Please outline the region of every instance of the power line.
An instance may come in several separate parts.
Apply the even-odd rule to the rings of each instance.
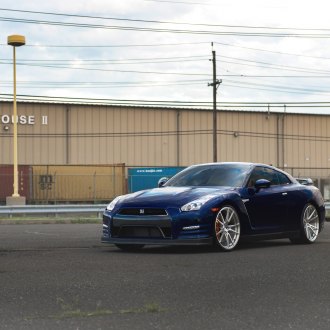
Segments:
[[[58,45],[30,44],[24,46],[26,47],[33,47],[54,48],[126,48],[147,47],[161,47],[180,46],[195,45],[206,44],[210,44],[210,42],[182,42],[178,43],[165,43],[143,44],[131,44],[99,45],[62,45],[64,44]],[[0,44],[2,46],[7,46],[7,44]]]
[[[190,80],[188,81],[143,81],[129,82],[125,81],[119,82],[43,82],[36,82],[32,81],[28,82],[18,82],[17,85],[25,88],[26,89],[47,89],[51,88],[62,89],[76,89],[74,88],[83,89],[123,88],[163,87],[177,86],[206,85],[209,80]],[[250,82],[241,82],[230,80],[226,80],[223,88],[230,87],[260,90],[265,90],[273,92],[282,92],[298,94],[304,94],[309,93],[325,95],[326,94],[330,94],[330,90],[326,90],[311,88],[293,87],[278,85],[261,84]],[[0,85],[4,87],[11,87],[13,82],[0,82]]]
[[[31,64],[33,63],[28,64],[17,62],[17,65],[22,66],[40,67],[45,68],[65,69],[76,70],[95,71],[110,72],[129,73],[142,74],[161,75],[165,75],[186,76],[200,76],[209,77],[210,75],[211,74],[197,73],[190,73],[161,71],[149,71],[127,70],[108,69],[102,68],[82,68],[63,65],[49,65],[43,64],[45,65]]]
[[[221,60],[221,63],[227,63],[231,64],[249,66],[261,68],[265,68],[275,70],[293,71],[296,72],[315,73],[326,74],[330,74],[330,70],[310,69],[307,68],[309,67],[302,67],[290,66],[272,63],[257,61],[249,60],[245,59],[241,59],[235,58],[240,61],[249,62],[247,63],[241,63],[233,61],[223,60]],[[231,58],[233,57],[222,56],[220,57],[227,58]],[[252,63],[257,63],[255,64],[250,64]],[[241,75],[244,76],[244,74]]]
[[[16,62],[24,65],[35,64],[39,64],[39,63],[51,65],[58,65],[77,63],[80,65],[103,65],[107,64],[116,65],[139,64],[147,64],[170,63],[177,63],[199,61],[204,61],[208,60],[209,56],[182,56],[180,57],[176,56],[171,57],[160,57],[132,59],[128,58],[129,59],[85,59],[81,58],[61,59],[21,59]],[[0,62],[0,64],[12,64],[12,59],[0,59],[3,63]]]
[[[312,79],[318,78],[317,79],[321,78],[328,79],[330,78],[330,75],[272,75],[244,74],[221,74],[222,77],[236,77],[255,78],[282,78],[307,79],[311,78]]]
[[[41,63],[51,65],[65,63],[71,64],[73,62],[79,62],[78,65],[96,65],[113,64],[117,65],[140,64],[176,63],[195,61],[204,61],[209,59],[209,56],[197,55],[196,56],[166,57],[141,58],[125,59],[107,59],[103,60],[97,59],[84,59],[80,58],[43,60],[44,59],[20,59],[18,63],[26,65]],[[231,59],[249,63],[243,63],[221,60],[222,63],[227,63],[239,65],[250,66],[264,68],[268,68],[280,70],[315,73],[319,73],[330,74],[330,70],[310,69],[303,67],[291,66],[260,61],[251,60],[229,56],[220,55],[216,57]],[[5,62],[0,64],[11,64],[13,59],[0,59],[0,60]],[[262,64],[260,65],[255,65],[250,63]]]
[[[106,132],[84,133],[35,133],[20,133],[19,136],[37,138],[46,137],[61,138],[69,136],[71,137],[88,138],[129,138],[146,137],[165,136],[169,136],[208,135],[212,135],[212,129],[206,129],[176,130],[147,131],[129,132]],[[233,136],[235,132],[239,131],[239,136],[247,138],[274,139],[278,139],[278,135],[275,133],[266,133],[254,131],[236,130],[222,130],[218,129],[216,134],[221,135]],[[309,141],[330,143],[330,136],[318,135],[290,134],[283,134],[282,139],[289,141]],[[0,136],[7,136],[9,133],[0,133]]]
[[[36,85],[41,84],[39,85],[52,84],[56,85],[77,84],[111,84],[130,83],[133,81],[88,81],[90,82],[82,81],[52,81],[28,80],[17,80],[17,83],[22,85],[31,84],[31,83]],[[209,80],[205,79],[191,79],[187,80],[185,79],[183,80],[173,80],[167,81],[167,80],[164,82],[183,83],[191,83],[202,82],[206,82]],[[142,80],[140,81],[134,81],[137,83],[157,83],[158,79],[157,81],[153,80]],[[0,84],[9,84],[9,82],[12,86],[12,80],[3,80],[5,81],[0,81]]]
[[[19,100],[30,101],[46,101],[44,102],[64,101],[70,103],[75,101],[77,102],[89,104],[94,102],[114,103],[122,102],[127,104],[128,103],[135,105],[137,102],[145,105],[160,104],[166,105],[173,104],[208,105],[212,105],[212,102],[208,101],[189,101],[167,100],[122,99],[102,98],[85,98],[59,97],[51,96],[33,95],[21,94],[17,96],[21,99]],[[222,110],[235,111],[242,111],[243,108],[260,108],[264,109],[263,112],[268,112],[270,107],[272,109],[271,113],[283,112],[283,110],[279,111],[273,109],[281,109],[285,106],[288,111],[292,108],[330,108],[330,102],[305,101],[299,102],[288,101],[276,102],[272,101],[266,102],[222,102],[218,102],[218,111]],[[0,96],[0,101],[12,99],[12,94],[2,94]]]
[[[286,92],[284,93],[293,94],[309,94],[312,92],[307,90],[305,91],[286,90],[285,88],[281,89],[267,88],[256,87],[246,86],[238,86],[234,84],[232,84],[228,83],[230,84],[225,84],[226,87],[231,87],[243,89],[249,89],[254,90],[265,91],[281,93]],[[324,93],[322,92],[313,92],[313,94],[318,95],[330,95],[330,91],[328,92],[324,91]]]
[[[90,98],[74,97],[76,98],[68,97],[45,96],[39,95],[17,95],[19,101],[31,101],[60,102],[86,104],[96,104],[119,105],[129,105],[136,106],[134,105],[153,106],[162,106],[166,107],[177,106],[193,107],[200,106],[206,106],[211,103],[208,101],[195,101],[161,100],[148,100],[126,99],[118,99]],[[0,99],[7,100],[12,100],[12,94],[0,94]]]
[[[220,57],[240,60],[238,61],[248,62],[248,64],[230,61],[222,61],[222,63],[227,63],[257,67],[263,67],[280,70],[285,70],[303,72],[319,73],[321,74],[316,76],[314,75],[264,75],[242,74],[231,74],[223,73],[222,76],[226,77],[230,77],[277,78],[329,78],[330,70],[325,70],[311,69],[309,70],[302,67],[288,66],[264,62],[224,56],[220,56]],[[83,68],[68,66],[66,65],[73,63],[80,66],[84,65],[125,64],[129,64],[129,62],[123,62],[126,60],[119,60],[111,59],[107,60],[89,59],[78,59],[74,59],[42,60],[43,59],[35,60],[26,60],[22,59],[18,61],[18,65],[47,67],[56,68],[62,68],[88,70],[99,70],[94,68]],[[131,59],[127,59],[127,61],[137,61],[130,64],[150,64],[166,63],[169,61],[162,61],[162,59],[169,59],[173,58],[174,63],[176,59],[180,60],[177,62],[199,60],[203,61],[209,57],[203,56],[188,56],[186,57],[166,57],[150,58],[151,59],[158,60],[154,62],[147,62],[149,58]],[[206,74],[196,73],[150,72],[146,71],[139,71],[139,73],[171,74],[194,75],[202,75],[206,76]],[[0,59],[0,61],[6,61],[0,64],[11,64],[13,60],[5,59]],[[120,72],[135,72],[137,71],[126,70],[115,70]],[[250,63],[257,63],[268,65],[268,66],[257,65],[249,64]],[[108,70],[111,71],[116,71],[114,70]]]
[[[108,25],[96,24],[81,23],[65,22],[41,20],[26,19],[22,19],[10,17],[0,17],[0,21],[29,24],[48,25],[59,26],[64,27],[87,28],[99,29],[116,30],[140,32],[172,33],[176,34],[209,35],[227,36],[256,37],[270,37],[275,38],[284,37],[307,38],[330,38],[330,34],[310,33],[269,32],[258,32],[226,31],[195,30],[181,29],[159,28],[155,28],[131,26]],[[256,28],[260,28],[258,27],[243,27],[247,29]],[[228,26],[229,28],[233,28],[233,26]]]
[[[210,44],[210,41],[202,41],[200,42],[189,42],[167,43],[140,44],[123,44],[101,45],[71,45],[73,44],[66,45],[60,44],[62,45],[32,44],[25,45],[25,47],[36,47],[36,48],[40,47],[47,48],[133,48],[142,47],[140,48],[147,47],[161,47],[182,46],[195,45]],[[285,55],[301,57],[309,58],[330,60],[330,57],[319,56],[315,56],[306,54],[295,53],[283,52],[265,49],[249,47],[227,43],[219,42],[215,41],[214,44],[222,45],[237,48],[269,53]],[[7,44],[1,44],[0,42],[0,46],[7,46]]]
[[[203,41],[199,42],[190,42],[168,43],[164,43],[142,44],[123,44],[101,45],[62,45],[64,44],[59,45],[35,44],[30,44],[24,46],[26,47],[40,48],[38,47],[46,48],[128,48],[161,47],[182,46],[195,45],[210,44],[210,41]],[[277,51],[265,49],[249,47],[238,45],[220,42],[215,41],[214,44],[222,45],[232,47],[262,52],[292,56],[309,58],[330,60],[330,57],[318,56],[309,55],[307,54],[293,53]],[[7,44],[1,44],[0,42],[0,46],[7,46]]]
[[[164,0],[143,0],[146,1],[151,2],[166,3],[177,4],[192,5],[196,5],[211,6],[215,4],[204,2],[194,2],[182,1]]]
[[[89,15],[76,14],[72,14],[52,12],[36,11],[27,10],[23,10],[4,8],[0,8],[0,11],[36,14],[66,17],[75,18],[84,18],[91,19],[108,20],[119,21],[145,23],[150,23],[179,25],[198,26],[229,28],[257,29],[274,30],[287,30],[310,31],[325,31],[329,32],[330,29],[324,28],[308,28],[286,27],[277,27],[263,26],[241,25],[215,24],[205,23],[180,22],[172,21],[149,20],[143,19],[120,18],[116,17],[93,16]],[[193,4],[195,3],[184,2],[180,3],[186,3]],[[171,2],[177,2],[176,0]]]
[[[214,44],[216,44],[233,47],[250,50],[264,52],[276,54],[286,55],[293,56],[302,57],[319,59],[323,59],[330,60],[330,57],[316,56],[311,55],[294,53],[284,52],[277,51],[264,49],[249,47],[238,45],[220,42],[216,42],[215,40]]]
[[[226,80],[226,84],[228,81],[229,83],[229,87],[231,82],[231,84],[242,85],[241,88],[252,88],[251,86],[255,86],[258,87],[253,89],[258,89],[262,86],[261,90],[267,89],[268,90],[277,92],[281,92],[285,91],[287,93],[299,93],[299,94],[303,93],[324,94],[330,94],[330,90],[316,89],[307,88],[299,87],[295,87],[279,85],[261,84],[250,82],[248,82],[244,83],[232,80]],[[223,85],[225,86],[228,85],[228,84]]]
[[[109,83],[101,84],[88,83],[72,84],[51,84],[53,83],[47,84],[30,84],[21,86],[27,89],[47,89],[51,88],[62,89],[88,89],[121,88],[137,88],[154,87],[152,88],[161,87],[181,86],[202,85],[206,85],[206,81],[204,82],[175,83],[167,82],[169,83],[161,82],[147,83],[141,82],[115,83],[107,84]],[[10,84],[5,84],[0,84],[0,85],[4,87],[12,87],[12,83]],[[17,85],[20,86],[19,82]]]

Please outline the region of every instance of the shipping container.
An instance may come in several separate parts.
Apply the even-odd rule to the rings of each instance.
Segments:
[[[13,165],[0,165],[0,202],[3,203],[6,201],[6,196],[12,196],[13,192],[14,172]],[[21,196],[25,196],[28,200],[30,197],[30,185],[31,171],[31,167],[27,165],[18,165],[18,192]]]
[[[73,165],[64,166],[60,165],[33,166],[33,199],[35,203],[39,203],[43,202],[47,203],[68,202],[93,202],[108,201],[116,196],[125,193],[125,164],[119,164],[117,165],[102,166],[88,165],[81,166]]]
[[[157,187],[159,179],[163,177],[171,177],[185,168],[186,167],[145,167],[141,168],[128,168],[128,192],[135,192],[141,190]]]

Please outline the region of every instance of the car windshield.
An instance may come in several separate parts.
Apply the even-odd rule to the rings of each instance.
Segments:
[[[251,166],[248,164],[218,164],[216,165],[211,164],[207,165],[193,166],[187,169],[182,171],[170,179],[164,186],[174,186],[178,187],[187,186],[217,186],[240,187],[243,185],[245,177],[249,171]]]

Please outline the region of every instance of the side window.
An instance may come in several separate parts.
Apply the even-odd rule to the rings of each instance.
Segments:
[[[271,182],[271,186],[275,185],[279,185],[279,180],[277,175],[277,171],[274,170],[269,168],[264,168],[264,172],[265,174],[264,179],[266,179],[270,181]]]
[[[278,172],[277,173],[279,179],[279,183],[280,185],[284,185],[291,184],[291,181],[285,174]]]
[[[253,171],[251,175],[248,183],[248,187],[254,187],[255,184],[257,180],[261,179],[265,179],[271,182],[271,186],[282,184],[280,180],[280,178],[278,174],[282,174],[270,168],[262,167],[256,167]]]
[[[264,176],[264,172],[262,167],[256,167],[252,172],[250,176],[250,178],[248,182],[248,187],[254,187],[255,184],[257,180],[265,178]]]

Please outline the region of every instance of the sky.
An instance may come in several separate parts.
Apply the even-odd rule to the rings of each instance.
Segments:
[[[89,1],[0,0],[0,95],[4,97],[13,93],[13,49],[7,43],[7,36],[14,34],[25,35],[26,45],[16,49],[17,55],[17,96],[27,96],[117,100],[148,103],[193,105],[212,107],[212,87],[213,73],[212,50],[216,55],[217,80],[221,81],[217,93],[217,101],[239,104],[244,102],[257,103],[288,104],[296,102],[330,102],[330,23],[329,16],[330,2],[323,0],[249,0],[122,0],[118,1],[98,0]]]

